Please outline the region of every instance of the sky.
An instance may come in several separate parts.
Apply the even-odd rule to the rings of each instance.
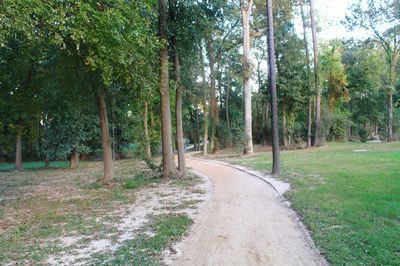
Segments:
[[[318,38],[322,40],[326,40],[338,38],[348,38],[353,37],[359,39],[365,37],[365,32],[361,30],[357,31],[349,32],[341,22],[345,19],[346,13],[348,13],[348,8],[354,0],[315,0],[315,4],[316,12],[319,18],[318,22],[321,29]]]

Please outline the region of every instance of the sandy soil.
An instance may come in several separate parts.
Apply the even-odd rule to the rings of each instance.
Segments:
[[[209,177],[213,185],[212,189],[213,193],[210,200],[201,213],[189,236],[176,247],[179,251],[171,264],[176,265],[308,265],[326,265],[325,260],[321,257],[304,228],[293,211],[287,207],[277,192],[268,184],[264,181],[237,169],[224,165],[203,161],[188,159],[187,163],[189,167]]]

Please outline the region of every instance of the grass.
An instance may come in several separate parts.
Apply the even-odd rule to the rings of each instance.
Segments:
[[[113,225],[104,219],[114,210],[128,206],[135,201],[135,193],[132,193],[132,189],[138,189],[152,182],[153,173],[145,168],[144,164],[138,161],[130,160],[116,161],[115,165],[117,178],[113,180],[111,187],[105,188],[95,181],[102,175],[102,167],[101,162],[82,162],[78,170],[62,169],[38,169],[20,172],[12,171],[0,173],[0,264],[42,264],[49,255],[63,251],[62,245],[57,245],[57,238],[73,236],[91,237],[95,235],[104,234],[108,235],[115,233],[117,229]],[[136,182],[134,187],[125,188],[126,180]],[[119,217],[112,217],[113,220]]]
[[[293,208],[298,212],[311,231],[317,244],[325,254],[329,262],[334,265],[400,265],[400,143],[366,144],[354,143],[340,144],[332,144],[316,149],[289,151],[282,151],[281,156],[283,173],[282,178],[291,183],[293,189],[286,195],[292,203]],[[271,169],[271,153],[261,153],[250,157],[245,157],[228,160],[232,163],[243,165],[254,169],[267,171]]]
[[[160,215],[152,217],[151,221],[143,228],[138,233],[136,238],[132,240],[126,240],[116,251],[107,253],[97,254],[95,256],[95,265],[161,265],[160,256],[162,251],[175,241],[179,240],[182,236],[186,234],[193,222],[191,218],[183,214],[169,214],[165,215]]]
[[[45,168],[45,162],[41,161],[37,161],[39,162],[24,162],[23,164],[23,168],[26,170],[31,170],[36,169]],[[49,163],[49,167],[54,168],[68,168],[69,166],[69,162],[67,161],[53,161]],[[15,167],[15,165],[11,163],[0,163],[0,171],[9,171],[14,169]]]

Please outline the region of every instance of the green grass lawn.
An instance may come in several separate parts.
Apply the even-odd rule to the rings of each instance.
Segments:
[[[25,162],[23,163],[23,167],[25,170],[29,170],[36,169],[45,168],[45,162],[43,161],[40,161],[36,162]],[[69,162],[67,161],[52,161],[54,162],[50,162],[49,167],[54,168],[68,168],[69,166]],[[10,163],[0,163],[0,171],[7,171],[11,170],[15,168],[15,165]]]
[[[292,203],[293,208],[298,212],[311,231],[317,244],[325,254],[329,262],[335,265],[400,265],[400,142],[378,144],[374,143],[364,144],[357,143],[339,144],[335,143],[316,149],[285,151],[281,153],[283,178],[291,183],[293,189],[285,195]],[[261,153],[254,156],[230,160],[231,163],[244,165],[250,168],[270,171],[272,157],[270,153]]]

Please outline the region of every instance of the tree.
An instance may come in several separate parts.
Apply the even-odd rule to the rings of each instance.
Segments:
[[[253,153],[252,127],[251,98],[252,98],[251,91],[250,82],[251,70],[249,54],[250,52],[250,19],[252,8],[253,0],[241,0],[240,3],[242,16],[243,30],[243,61],[244,67],[243,76],[244,98],[244,115],[245,141],[244,154],[249,154]]]
[[[303,37],[305,53],[305,62],[307,69],[307,73],[308,75],[311,71],[310,66],[310,59],[308,43],[307,34],[307,24],[304,9],[304,5],[303,0],[299,0],[301,16],[302,20],[303,32]],[[307,146],[308,148],[312,146],[312,112],[313,106],[312,101],[312,97],[313,96],[309,95],[308,99],[308,103],[307,124]],[[310,87],[309,85],[310,93],[312,87],[310,81],[309,83]]]
[[[316,103],[315,109],[316,107],[315,116],[315,127],[314,146],[321,146],[321,90],[320,86],[319,67],[318,43],[317,34],[317,28],[315,14],[314,4],[314,0],[310,0],[310,14],[311,20],[312,38],[313,42],[314,62],[314,83],[316,95]]]
[[[399,6],[399,0],[381,0],[377,1],[367,0],[359,0],[350,7],[351,15],[347,17],[347,25],[350,29],[359,28],[365,29],[371,33],[375,42],[379,43],[385,52],[386,56],[388,70],[385,78],[387,99],[386,98],[387,118],[387,137],[388,141],[394,141],[393,126],[393,96],[395,92],[396,86],[399,76],[397,69],[400,58],[400,26],[398,22],[400,18],[400,14],[398,10]]]
[[[167,4],[166,0],[159,0],[159,36],[161,45],[160,50],[160,91],[161,107],[162,129],[162,142],[163,164],[163,177],[166,179],[175,178],[176,176],[175,162],[174,162],[172,146],[172,137],[171,114],[170,108],[169,87],[168,61],[167,24]]]
[[[270,88],[271,100],[271,109],[272,131],[272,144],[273,148],[272,151],[273,155],[273,159],[272,174],[276,176],[280,176],[280,158],[279,143],[278,120],[278,108],[277,103],[276,80],[276,72],[275,51],[275,47],[273,23],[273,17],[272,0],[267,0],[267,8],[268,30],[268,45],[269,67]]]

